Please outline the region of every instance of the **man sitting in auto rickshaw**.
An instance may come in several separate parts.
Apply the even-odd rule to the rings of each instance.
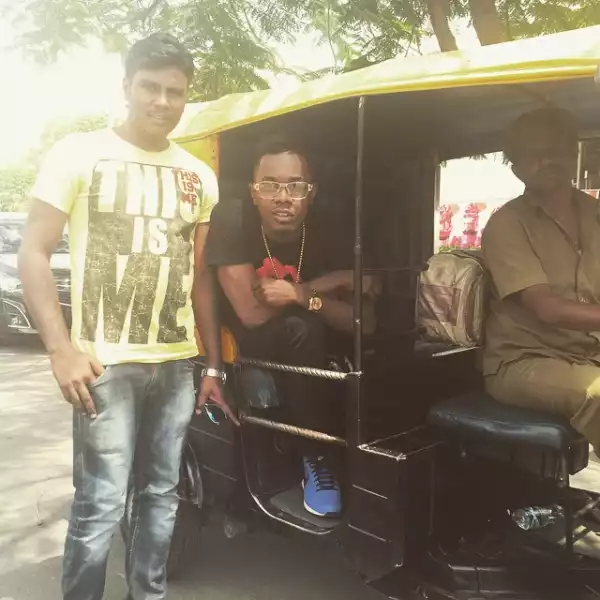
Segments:
[[[280,138],[274,138],[263,143],[254,166],[254,179],[250,186],[251,199],[221,203],[213,213],[206,250],[207,264],[216,268],[225,300],[222,310],[223,323],[231,330],[243,356],[293,365],[328,368],[328,336],[333,332],[349,333],[353,332],[353,308],[347,297],[353,286],[351,249],[345,252],[336,223],[325,222],[310,210],[317,190],[306,156],[295,144]],[[288,384],[279,396],[295,426],[340,435],[344,420],[336,405],[328,403],[326,382],[315,377],[287,374],[282,377]],[[303,446],[304,464],[304,503],[306,510],[319,516],[338,516],[341,510],[340,489],[331,465],[317,443],[307,440]],[[373,304],[365,299],[364,331],[374,330]]]
[[[573,116],[567,111],[556,108],[542,108],[521,116],[507,131],[505,152],[515,174],[525,185],[525,194],[504,206],[491,217],[483,234],[482,249],[493,283],[494,292],[487,324],[484,364],[486,386],[489,393],[500,401],[564,415],[593,445],[597,453],[600,449],[600,228],[597,202],[590,196],[572,187],[572,179],[576,170],[578,150],[578,128]]]

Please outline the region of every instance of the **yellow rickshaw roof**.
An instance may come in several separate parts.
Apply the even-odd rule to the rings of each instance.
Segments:
[[[352,97],[483,85],[520,84],[569,79],[594,76],[600,60],[600,25],[558,34],[461,51],[407,58],[399,57],[356,71],[299,84],[293,89],[276,88],[267,90],[226,96],[215,101],[188,105],[182,121],[171,137],[179,142],[190,141],[275,116],[303,109],[314,105]]]

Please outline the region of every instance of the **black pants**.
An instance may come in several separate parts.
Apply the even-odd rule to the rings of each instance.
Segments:
[[[242,356],[276,362],[296,366],[307,366],[326,369],[328,365],[328,351],[331,347],[328,328],[318,315],[300,310],[291,310],[257,328],[245,330],[239,337],[239,345]],[[340,382],[334,382],[311,376],[288,373],[278,373],[271,371],[275,381],[279,400],[285,409],[291,424],[301,427],[340,436],[344,434],[343,388]]]

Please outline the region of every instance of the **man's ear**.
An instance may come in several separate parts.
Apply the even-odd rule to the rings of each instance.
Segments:
[[[125,100],[128,102],[129,100],[131,89],[131,80],[127,77],[126,76],[123,80],[122,85],[123,92]]]
[[[318,191],[318,185],[315,183],[314,183],[308,199],[309,201],[309,205],[312,205]]]
[[[252,200],[254,205],[257,206],[256,192],[253,186],[255,184],[251,183],[247,185],[249,185],[249,189]]]

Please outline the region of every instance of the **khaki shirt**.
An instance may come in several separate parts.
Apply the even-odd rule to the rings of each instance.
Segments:
[[[574,190],[573,200],[576,204],[580,229],[579,244],[568,236],[562,227],[545,209],[543,203],[527,193],[505,205],[491,217],[483,233],[482,247],[485,263],[491,275],[493,292],[486,327],[486,339],[484,353],[484,375],[494,375],[503,364],[527,357],[562,358],[574,363],[600,363],[600,332],[586,332],[562,329],[542,323],[517,303],[506,299],[511,295],[537,285],[549,285],[555,294],[573,301],[600,304],[600,226],[597,201],[585,193]]]

